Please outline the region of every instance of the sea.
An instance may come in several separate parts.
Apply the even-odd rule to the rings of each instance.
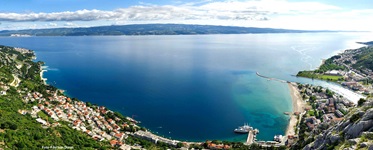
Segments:
[[[285,80],[341,88],[336,84],[295,77],[298,71],[314,69],[320,65],[322,60],[339,53],[346,49],[356,48],[364,46],[356,43],[373,40],[372,33],[353,32],[345,33],[292,33],[258,34],[206,35],[168,35],[146,36],[73,36],[51,37],[0,37],[0,44],[34,50],[37,57],[36,61],[44,61],[47,71],[43,74],[48,83],[64,90],[67,95],[108,108],[140,121],[142,126],[159,135],[173,139],[187,141],[222,140],[237,141],[245,141],[247,135],[234,134],[233,130],[246,123],[260,130],[257,140],[272,140],[275,134],[284,134],[288,124],[289,117],[283,113],[292,111],[290,92],[287,84],[258,77],[256,72],[266,76]]]

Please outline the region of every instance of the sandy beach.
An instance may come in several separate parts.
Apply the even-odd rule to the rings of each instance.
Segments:
[[[299,112],[301,113],[305,111],[305,106],[306,108],[307,104],[305,101],[303,101],[301,96],[296,85],[293,83],[288,83],[292,100],[293,110],[293,112],[290,117],[290,122],[287,128],[285,135],[295,135],[294,125],[295,127],[298,121],[296,114],[295,116],[294,113],[295,112]]]
[[[44,78],[43,77],[44,72],[48,71],[44,69],[47,67],[42,66],[42,70],[40,72],[40,78],[43,80],[44,84],[47,84],[46,81],[48,79]]]

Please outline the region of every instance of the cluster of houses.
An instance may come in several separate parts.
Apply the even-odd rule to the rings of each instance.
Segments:
[[[7,93],[6,92],[9,88],[10,87],[6,85],[2,82],[0,82],[0,95],[6,95]]]
[[[122,118],[112,114],[115,114],[104,107],[92,106],[87,106],[87,104],[83,102],[73,100],[68,97],[62,95],[58,95],[59,90],[55,91],[46,90],[47,95],[53,95],[48,97],[38,92],[25,92],[30,90],[26,88],[22,90],[18,89],[17,92],[23,95],[22,100],[23,102],[28,103],[37,104],[26,110],[18,110],[19,113],[24,115],[28,114],[45,128],[60,126],[61,121],[67,122],[70,127],[81,132],[85,133],[89,136],[98,141],[109,141],[110,144],[121,149],[133,149],[134,146],[125,145],[125,139],[127,139],[128,135],[134,136],[152,141],[156,143],[158,142],[162,142],[175,147],[181,141],[172,140],[158,136],[146,131],[138,130],[141,128],[135,124],[139,123],[130,117]],[[8,55],[6,54],[0,61],[0,67],[11,64],[17,55],[12,54]],[[9,85],[1,81],[0,82],[0,95],[6,95],[9,88]],[[14,48],[14,50],[23,54],[32,53],[32,51],[21,48]],[[18,64],[16,67],[19,69],[25,64]],[[0,48],[1,51],[4,48]]]
[[[307,127],[309,131],[313,131],[319,125],[325,122],[331,123],[335,123],[339,122],[344,119],[343,117],[349,112],[349,108],[350,108],[356,105],[341,96],[334,93],[332,96],[327,94],[327,90],[319,86],[305,85],[300,84],[298,87],[301,94],[304,99],[309,102],[312,107],[306,107],[305,110],[307,111],[301,114],[304,118],[304,122],[299,123],[304,123]],[[289,146],[297,142],[298,136],[296,135],[289,135],[285,144]],[[314,100],[310,101],[312,96]]]
[[[231,147],[231,146],[223,144],[216,144],[211,141],[206,141],[207,148],[212,149],[230,149]]]
[[[19,113],[24,114],[28,113],[45,128],[58,126],[59,125],[58,121],[64,121],[69,122],[71,127],[74,129],[85,133],[97,141],[101,141],[105,140],[109,141],[112,146],[120,147],[122,149],[130,149],[134,147],[127,145],[123,142],[129,135],[151,141],[155,143],[161,142],[176,147],[180,141],[170,139],[159,136],[147,131],[139,130],[135,132],[128,132],[130,125],[137,129],[141,128],[136,125],[137,121],[129,117],[126,117],[126,122],[122,124],[118,124],[117,122],[123,122],[120,118],[116,117],[113,119],[104,117],[104,114],[111,113],[113,112],[101,106],[96,108],[88,107],[85,102],[77,101],[72,101],[69,97],[56,95],[59,92],[53,92],[48,90],[46,91],[54,96],[46,98],[39,92],[28,93],[22,98],[25,103],[37,101],[37,106],[33,106],[30,110],[19,110]],[[39,113],[41,112],[45,114],[49,117],[44,119]]]
[[[36,101],[38,102],[37,106],[33,106],[30,111],[20,110],[19,112],[23,114],[26,112],[30,113],[32,117],[36,118],[36,121],[40,123],[45,127],[55,126],[59,125],[58,121],[62,120],[70,123],[70,125],[73,129],[81,131],[87,134],[94,139],[98,141],[102,141],[105,140],[109,141],[112,146],[125,147],[129,146],[124,144],[124,140],[129,136],[127,135],[134,134],[126,131],[130,124],[136,128],[140,128],[135,124],[135,120],[128,118],[133,122],[126,122],[122,124],[118,124],[117,122],[123,122],[120,118],[116,117],[113,119],[104,117],[105,113],[112,112],[104,107],[99,107],[95,108],[89,107],[84,102],[78,101],[73,101],[69,98],[65,96],[57,96],[56,92],[47,91],[48,93],[52,93],[54,96],[46,98],[43,97],[43,95],[37,92],[29,93],[25,95],[23,101],[26,102],[32,102]],[[50,124],[51,121],[39,115],[40,111],[45,114],[56,123]],[[137,132],[141,133],[144,131],[139,131]],[[137,133],[135,131],[135,136]]]
[[[348,88],[366,95],[373,94],[373,87],[364,86],[359,82],[363,82],[368,79],[373,81],[373,71],[367,68],[361,69],[356,69],[351,66],[357,62],[354,58],[355,55],[361,54],[364,49],[358,49],[354,50],[347,50],[342,53],[338,55],[340,57],[335,57],[334,62],[339,65],[344,66],[350,71],[346,72],[338,70],[334,70],[328,71],[329,75],[334,75],[343,76],[346,81],[342,83],[342,85],[348,87]]]
[[[19,52],[23,54],[30,53],[34,53],[32,51],[27,49],[18,47],[14,47],[14,50]]]
[[[324,73],[326,75],[338,76],[342,76],[344,79],[346,81],[341,83],[341,85],[358,92],[362,94],[367,94],[365,95],[373,94],[373,88],[371,87],[364,86],[361,82],[365,82],[363,81],[370,77],[368,77],[360,74],[356,72],[351,70],[347,72],[338,70],[331,70]],[[371,79],[373,79],[372,77]]]
[[[349,101],[341,96],[334,94],[332,96],[328,96],[326,92],[327,91],[325,88],[312,86],[310,85],[302,85],[300,89],[299,89],[304,96],[302,96],[308,98],[313,97],[316,99],[310,104],[313,106],[313,109],[309,109],[308,111],[312,111],[314,115],[308,115],[310,116],[306,117],[304,122],[307,126],[310,131],[311,131],[321,123],[324,122],[333,122],[335,123],[341,121],[345,115],[349,112],[349,108],[353,107],[355,104]]]

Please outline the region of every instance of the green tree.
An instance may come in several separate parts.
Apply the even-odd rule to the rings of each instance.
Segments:
[[[366,102],[366,99],[362,98],[360,98],[358,102],[358,106],[360,106]]]
[[[312,95],[310,98],[310,102],[313,103],[315,102],[316,98],[316,96]]]

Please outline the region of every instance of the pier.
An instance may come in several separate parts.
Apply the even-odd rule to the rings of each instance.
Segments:
[[[254,141],[254,133],[251,129],[248,133],[248,136],[246,141],[246,145],[251,145]]]
[[[258,73],[260,72],[256,72],[256,75],[260,77],[265,78],[269,80],[273,80],[278,81],[283,83],[287,83],[288,81],[283,80],[275,78],[268,77],[260,74]]]

